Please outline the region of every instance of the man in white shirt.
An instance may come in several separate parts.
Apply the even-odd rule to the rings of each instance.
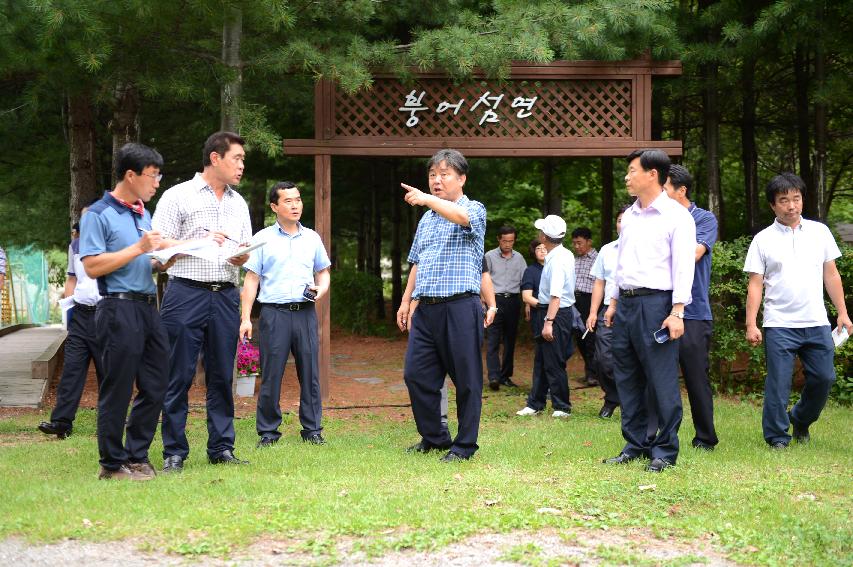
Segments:
[[[835,377],[834,364],[834,347],[823,297],[824,286],[838,313],[837,326],[853,334],[853,325],[846,308],[842,281],[834,260],[841,255],[838,247],[828,228],[821,223],[804,219],[801,215],[806,184],[794,173],[783,173],[772,178],[765,190],[767,200],[776,216],[774,223],[757,234],[750,245],[744,267],[749,276],[746,312],[746,339],[754,346],[761,344],[763,336],[757,325],[758,309],[764,288],[763,321],[767,370],[762,425],[765,440],[772,449],[785,449],[790,442],[789,425],[793,425],[793,438],[799,442],[806,442],[810,439],[809,426],[817,420],[826,402]],[[803,366],[806,382],[799,401],[787,412],[795,356],[799,356]]]

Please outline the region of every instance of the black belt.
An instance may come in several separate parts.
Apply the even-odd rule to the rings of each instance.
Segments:
[[[91,312],[95,312],[96,310],[96,305],[90,305],[84,304],[74,301],[74,309],[78,309],[82,311]]]
[[[440,297],[422,296],[419,299],[420,303],[428,305],[435,304],[443,303],[467,297],[475,296],[476,294],[470,292],[463,292],[444,297]]]
[[[591,292],[577,291],[575,293],[576,297],[578,295],[587,295],[591,296]]]
[[[520,295],[517,293],[495,293],[496,297],[508,298],[512,298]]]
[[[307,309],[311,306],[313,306],[313,302],[304,302],[280,303],[262,303],[263,306],[268,306],[279,310],[294,311],[298,311]]]
[[[235,287],[232,282],[203,282],[182,277],[172,276],[171,279],[172,279],[192,287],[207,289],[207,290],[217,292],[221,290],[229,289]]]
[[[114,293],[106,293],[102,294],[103,297],[142,302],[152,305],[156,304],[156,296],[152,295],[129,292],[118,292]]]
[[[619,289],[619,297],[633,297],[646,296],[660,293],[664,293],[670,290],[661,290],[641,287],[633,289]]]

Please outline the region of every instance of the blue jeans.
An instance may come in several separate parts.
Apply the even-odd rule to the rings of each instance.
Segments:
[[[817,420],[827,400],[832,385],[835,380],[834,359],[834,347],[829,326],[803,328],[764,328],[764,335],[767,370],[762,425],[765,440],[770,444],[778,442],[787,443],[792,439],[788,432],[791,419],[802,427],[807,427]],[[789,416],[786,410],[790,394],[795,356],[799,356],[804,369],[805,383],[799,402],[793,406]]]

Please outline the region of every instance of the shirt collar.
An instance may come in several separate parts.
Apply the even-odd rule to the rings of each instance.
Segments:
[[[105,191],[103,199],[107,204],[120,214],[129,213],[133,212],[116,199],[109,191]]]
[[[805,219],[801,215],[800,221],[796,229],[791,229],[787,226],[779,222],[778,218],[774,218],[774,224],[775,228],[783,233],[787,233],[790,230],[803,230],[804,222]]]
[[[205,189],[212,189],[204,179],[201,172],[196,172],[191,182],[196,191],[200,192]],[[233,190],[230,186],[226,184],[225,188],[224,195],[230,197],[233,191]]]
[[[298,220],[297,225],[298,231],[296,235],[291,235],[285,231],[284,231],[282,227],[277,220],[275,225],[279,234],[292,238],[294,238],[302,235],[303,231],[303,226]]]

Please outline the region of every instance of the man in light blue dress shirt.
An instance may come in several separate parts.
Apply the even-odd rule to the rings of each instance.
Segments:
[[[317,318],[313,303],[328,293],[330,282],[329,268],[331,263],[318,233],[300,224],[303,207],[300,191],[294,183],[286,181],[275,184],[269,194],[270,207],[276,214],[276,223],[258,232],[252,243],[265,242],[264,246],[254,251],[244,266],[247,271],[241,296],[241,324],[239,333],[241,338],[252,337],[251,309],[256,296],[262,305],[259,328],[260,354],[262,381],[256,409],[257,432],[260,437],[258,447],[272,446],[282,436],[278,429],[282,421],[280,403],[281,382],[288,356],[293,351],[300,388],[299,420],[302,427],[301,436],[304,441],[314,444],[323,444],[321,421],[322,410],[318,358],[319,341]]]

